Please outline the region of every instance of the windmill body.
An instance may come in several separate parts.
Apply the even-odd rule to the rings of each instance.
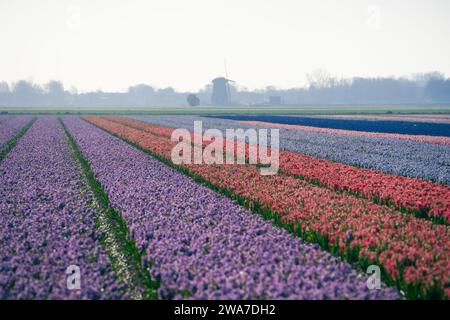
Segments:
[[[230,80],[224,77],[219,77],[212,80],[213,84],[213,87],[211,99],[212,104],[217,105],[230,105],[231,103],[231,99],[229,86],[229,82],[233,82]]]

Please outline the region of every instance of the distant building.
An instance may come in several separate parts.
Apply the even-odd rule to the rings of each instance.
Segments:
[[[281,96],[270,96],[269,99],[269,104],[272,105],[281,105],[282,103]]]
[[[232,81],[223,77],[219,77],[212,80],[213,84],[213,87],[211,99],[212,104],[217,105],[227,105],[231,104],[231,96],[229,86],[229,82]]]

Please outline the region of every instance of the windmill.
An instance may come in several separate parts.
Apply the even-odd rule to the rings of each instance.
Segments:
[[[216,105],[230,105],[231,103],[231,92],[229,84],[231,82],[235,82],[235,81],[228,79],[228,73],[226,60],[224,60],[225,73],[225,77],[218,77],[212,80],[213,84],[213,89],[211,98],[211,102]]]
[[[231,92],[229,84],[229,82],[234,82],[234,81],[229,79],[228,75],[227,62],[226,58],[224,58],[224,64],[225,74],[225,78],[229,80],[226,82],[226,86],[228,98],[228,100],[231,104]]]

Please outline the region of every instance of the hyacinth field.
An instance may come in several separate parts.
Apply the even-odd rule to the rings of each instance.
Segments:
[[[447,115],[412,115],[386,118],[382,116],[312,117],[229,116],[222,118],[210,116],[56,116],[2,115],[0,121],[0,299],[298,299],[316,300],[329,299],[450,299],[450,121]],[[261,175],[259,164],[176,164],[170,153],[178,143],[171,138],[174,129],[185,128],[194,138],[194,121],[202,121],[204,129],[279,129],[279,169],[277,175]],[[381,286],[374,288],[368,286],[368,266],[380,267]],[[252,147],[246,139],[234,142],[234,147],[243,146],[248,161]],[[79,277],[72,283],[73,272],[69,266],[78,266]],[[210,142],[203,141],[200,149],[207,149]],[[70,287],[75,281],[80,287]]]

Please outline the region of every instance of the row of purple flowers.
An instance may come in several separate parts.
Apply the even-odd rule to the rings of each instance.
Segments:
[[[366,285],[367,278],[353,269],[349,264],[292,235],[285,230],[274,227],[270,222],[245,210],[230,200],[196,183],[189,178],[114,137],[78,118],[64,117],[64,123],[74,138],[84,156],[89,162],[98,180],[109,195],[110,203],[122,214],[144,259],[143,263],[150,271],[152,278],[160,281],[159,296],[164,299],[179,298],[208,299],[342,299],[400,298],[394,289],[369,290]]]
[[[82,180],[79,169],[73,159],[68,144],[56,118],[52,117],[44,117],[37,120],[0,165],[0,299],[97,299],[126,298],[125,288],[116,279],[106,254],[100,242],[101,236],[95,227],[95,212],[90,208],[89,203],[93,197]],[[80,268],[80,290],[68,290],[66,269],[73,264]],[[74,276],[71,289],[76,289],[77,280]]]
[[[21,129],[22,129],[32,120],[32,116],[0,116],[0,153],[6,145],[19,133]]]

